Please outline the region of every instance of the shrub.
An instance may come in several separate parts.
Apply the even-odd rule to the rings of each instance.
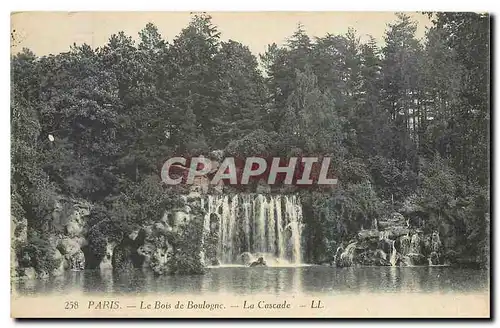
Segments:
[[[50,273],[54,271],[60,264],[61,259],[55,259],[55,247],[51,245],[47,239],[37,233],[30,233],[27,243],[19,244],[16,251],[18,260],[19,258],[19,264],[23,267],[33,267],[37,273],[44,273],[42,272]]]

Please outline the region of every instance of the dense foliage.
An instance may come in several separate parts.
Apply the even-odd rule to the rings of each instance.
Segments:
[[[152,23],[140,31],[138,42],[121,32],[111,36],[107,44],[96,49],[86,45],[73,45],[69,52],[39,57],[27,49],[12,57],[12,97],[11,109],[12,143],[11,162],[12,212],[15,217],[27,217],[29,229],[38,232],[30,247],[30,256],[43,256],[48,231],[44,222],[50,209],[51,196],[60,194],[92,201],[97,212],[92,214],[94,239],[130,232],[148,218],[157,217],[175,201],[176,193],[161,184],[159,177],[162,163],[172,155],[204,154],[219,148],[234,156],[312,154],[332,157],[340,183],[334,190],[314,193],[304,190],[306,237],[309,243],[322,246],[309,251],[309,260],[318,260],[362,227],[368,227],[374,218],[402,208],[418,207],[429,228],[438,229],[443,223],[457,230],[456,252],[475,261],[487,264],[489,233],[489,48],[489,19],[487,15],[468,13],[431,13],[432,23],[423,41],[415,37],[416,26],[407,15],[399,14],[396,22],[388,25],[382,47],[372,38],[362,43],[353,29],[344,35],[331,34],[311,39],[301,25],[284,45],[273,44],[258,58],[244,45],[233,40],[223,41],[208,15],[196,15],[172,42],[165,41]],[[194,245],[179,243],[175,257],[183,266],[192,266],[184,251]]]

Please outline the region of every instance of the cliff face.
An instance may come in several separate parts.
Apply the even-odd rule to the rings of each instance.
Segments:
[[[49,235],[48,240],[40,238],[38,234],[33,234],[28,237],[28,223],[26,219],[12,218],[12,242],[11,246],[13,277],[46,277],[50,275],[60,275],[66,270],[81,270],[85,268],[85,257],[82,248],[88,245],[87,237],[87,221],[91,212],[91,204],[86,201],[61,197],[54,200],[52,212],[44,220],[45,224],[44,233]]]
[[[18,218],[11,216],[11,231],[10,229],[11,241],[10,253],[11,261],[11,277],[15,278],[19,276],[35,277],[35,272],[33,268],[20,268],[19,263],[19,258],[17,250],[18,245],[24,245],[27,241],[27,220],[24,218]]]
[[[58,202],[56,202],[55,209],[52,215],[52,222],[55,233],[55,237],[53,243],[56,247],[56,257],[58,251],[62,257],[62,265],[59,269],[59,274],[63,269],[72,270],[81,270],[85,268],[85,256],[82,248],[88,245],[87,235],[88,229],[88,221],[92,208],[89,202],[82,200],[72,200],[62,199]]]
[[[52,212],[43,219],[45,223],[43,233],[46,237],[41,239],[38,231],[28,237],[28,220],[11,217],[11,278],[42,278],[60,275],[69,270],[75,271],[87,269],[112,269],[118,272],[124,270],[136,268],[147,268],[158,274],[164,274],[174,270],[179,261],[172,261],[181,253],[186,252],[179,241],[189,237],[185,236],[187,228],[194,224],[194,218],[203,218],[203,212],[200,207],[200,193],[196,190],[187,195],[181,196],[182,205],[165,212],[162,217],[145,222],[139,229],[117,240],[115,238],[93,239],[90,233],[94,227],[90,224],[93,213],[93,206],[87,201],[61,197],[54,200]],[[202,266],[200,252],[192,258],[198,258],[197,265]],[[201,247],[201,237],[193,242]]]

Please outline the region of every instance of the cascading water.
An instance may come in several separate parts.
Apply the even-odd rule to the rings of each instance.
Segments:
[[[397,252],[395,246],[395,242],[396,241],[392,240],[391,254],[390,258],[390,262],[392,266],[396,266],[397,262]]]
[[[396,266],[397,262],[397,251],[395,247],[395,240],[393,240],[389,238],[390,234],[388,231],[381,231],[380,234],[379,239],[385,241],[385,242],[390,244],[389,262],[392,266]]]
[[[407,235],[400,237],[400,245],[401,250],[400,252],[402,256],[407,256],[410,252],[411,244],[411,240],[409,236]]]
[[[248,253],[258,256],[263,256],[268,265],[283,263],[301,264],[302,260],[301,235],[302,231],[302,209],[299,197],[292,195],[278,195],[274,196],[258,194],[229,195],[208,195],[206,200],[201,201],[205,206],[206,211],[204,228],[207,233],[214,229],[212,223],[215,218],[217,224],[215,229],[218,235],[217,258],[221,264],[232,264],[241,263],[241,254]]]
[[[350,266],[353,264],[354,260],[354,255],[357,243],[355,242],[353,242],[348,245],[344,251],[340,256],[340,260],[344,266]]]
[[[439,250],[442,244],[440,239],[439,232],[435,232],[432,234],[431,241],[431,250],[434,252],[439,252]]]
[[[431,251],[430,256],[429,254],[428,261],[429,265],[438,265],[440,262],[439,252],[442,245],[440,239],[439,232],[434,232],[431,237],[430,247]]]
[[[421,252],[421,241],[420,236],[416,233],[411,237],[410,248],[410,253],[415,254],[420,254]]]

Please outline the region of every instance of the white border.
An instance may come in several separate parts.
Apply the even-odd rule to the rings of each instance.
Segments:
[[[187,0],[166,4],[150,0],[105,2],[101,0],[72,1],[52,0],[37,1],[33,0],[25,0],[14,3],[6,0],[0,4],[2,8],[1,15],[2,32],[0,37],[4,58],[0,74],[2,81],[1,91],[3,108],[0,115],[0,150],[2,155],[0,180],[1,192],[0,198],[1,222],[1,230],[4,235],[0,238],[2,254],[1,259],[1,282],[0,287],[2,292],[1,313],[2,323],[10,327],[16,324],[10,317],[10,250],[10,221],[9,217],[10,191],[10,152],[10,107],[9,103],[10,85],[9,77],[10,47],[10,11],[82,11],[116,10],[139,11],[157,10],[162,11],[313,11],[486,11],[495,13],[499,2],[485,0],[465,1],[436,1],[430,0],[408,1],[371,1],[367,0],[347,1],[333,1],[329,3],[319,0],[298,1],[290,0],[279,2],[272,2],[268,0],[254,0],[245,2],[214,0],[209,1],[197,0]],[[290,322],[237,322],[240,324],[251,324],[281,326],[287,326],[294,323]],[[202,324],[199,322],[160,322],[156,325],[181,326]],[[124,322],[102,322],[88,322],[96,327],[122,326]],[[348,324],[344,322],[321,322],[325,324],[339,326],[357,326],[367,324],[369,322],[353,322]],[[54,322],[30,322],[22,324],[30,326],[35,324],[54,325]],[[437,323],[427,321],[419,323],[428,327],[438,326]],[[500,134],[497,131],[494,142],[496,148],[500,143]],[[500,223],[496,222],[494,232],[498,239]],[[500,197],[498,192],[492,202],[500,205]],[[236,322],[213,322],[212,325],[224,324],[234,325]],[[495,126],[499,126],[500,114],[495,114]],[[495,163],[499,163],[498,149],[496,149]],[[464,324],[459,322],[449,322],[454,326]],[[495,251],[495,263],[498,263],[498,252]],[[135,322],[131,325],[143,325],[145,322]],[[387,325],[387,322],[379,322],[378,325]],[[70,324],[67,322],[60,322],[65,326]],[[312,323],[296,322],[300,325]],[[405,323],[399,322],[393,323],[399,325]],[[494,42],[498,40],[496,33]],[[495,95],[498,89],[495,85]],[[497,174],[495,182],[499,179]]]

